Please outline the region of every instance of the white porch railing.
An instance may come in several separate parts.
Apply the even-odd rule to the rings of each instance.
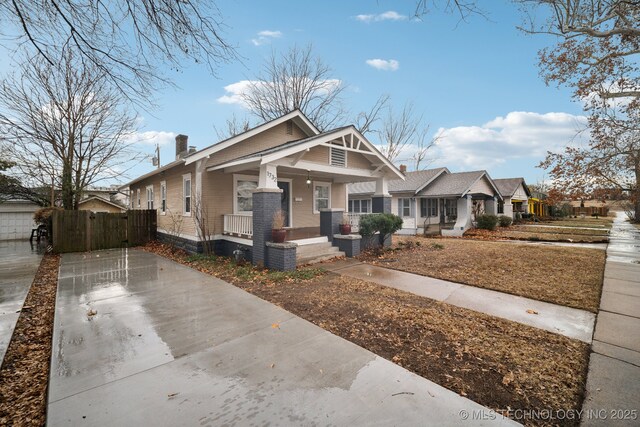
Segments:
[[[250,215],[226,214],[224,216],[224,224],[223,229],[224,233],[229,234],[241,236],[247,236],[251,238],[253,234],[253,217]]]
[[[360,219],[362,216],[370,214],[371,213],[346,213],[347,216],[351,225],[351,231],[354,233],[359,232],[359,227]]]

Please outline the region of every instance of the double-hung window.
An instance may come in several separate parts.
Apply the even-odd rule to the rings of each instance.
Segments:
[[[404,217],[411,217],[411,199],[409,198],[400,198],[399,201],[398,206],[399,216]]]
[[[154,194],[153,185],[151,185],[146,187],[147,207],[147,209],[151,209],[150,210],[154,209]]]
[[[502,201],[498,201],[497,204],[497,213],[500,214],[504,214],[504,202]]]
[[[437,199],[428,199],[422,198],[424,199],[420,199],[421,217],[425,218],[428,217],[437,217],[437,208],[438,204]]]
[[[369,199],[365,199],[359,200],[360,199],[356,199],[354,200],[350,200],[349,203],[349,212],[354,213],[366,213],[370,212],[370,201]]]
[[[313,205],[314,213],[319,213],[321,209],[331,208],[330,198],[331,190],[331,183],[314,182]]]
[[[235,176],[235,213],[248,215],[252,213],[252,209],[253,193],[258,186],[257,177],[246,176]]]
[[[183,216],[191,216],[192,203],[191,182],[191,174],[184,174],[183,177]]]
[[[160,201],[161,203],[160,208],[161,214],[165,214],[166,212],[167,207],[166,198],[167,193],[166,192],[166,181],[162,181],[160,184]]]

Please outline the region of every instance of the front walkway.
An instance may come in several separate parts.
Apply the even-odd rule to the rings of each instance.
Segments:
[[[496,424],[516,424],[507,419],[485,420],[493,415],[481,406],[246,292],[230,284],[150,253],[138,250],[111,250],[82,254],[65,254],[61,262],[54,331],[48,414],[48,425],[267,425],[461,425],[467,414],[469,425]]]
[[[29,241],[0,241],[0,361],[1,365],[25,300],[35,276],[41,260],[42,255],[37,252],[36,247],[31,247]]]
[[[615,421],[615,425],[637,425],[640,421],[640,231],[627,221],[625,213],[618,213],[612,228],[605,269],[602,297],[593,341],[588,374],[586,396],[583,408],[591,416],[584,418],[582,425],[601,425],[614,422],[616,414],[624,421]],[[630,413],[635,410],[635,417]]]
[[[453,305],[473,310],[538,328],[590,343],[592,338],[595,315],[587,311],[544,302],[482,288],[466,285],[362,263],[354,260],[344,260],[322,266],[336,273],[380,284]],[[533,310],[538,314],[532,314],[526,310]]]

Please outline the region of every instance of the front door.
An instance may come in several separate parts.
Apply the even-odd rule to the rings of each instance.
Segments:
[[[285,221],[285,227],[291,227],[290,208],[289,210],[290,204],[290,182],[278,181],[277,186],[282,190],[281,197],[281,209],[284,215]]]

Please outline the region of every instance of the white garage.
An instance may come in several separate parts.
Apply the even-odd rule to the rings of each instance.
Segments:
[[[40,206],[27,201],[7,201],[0,204],[0,241],[7,240],[11,240],[28,239],[31,234],[31,230],[37,226],[33,221],[33,214]]]

